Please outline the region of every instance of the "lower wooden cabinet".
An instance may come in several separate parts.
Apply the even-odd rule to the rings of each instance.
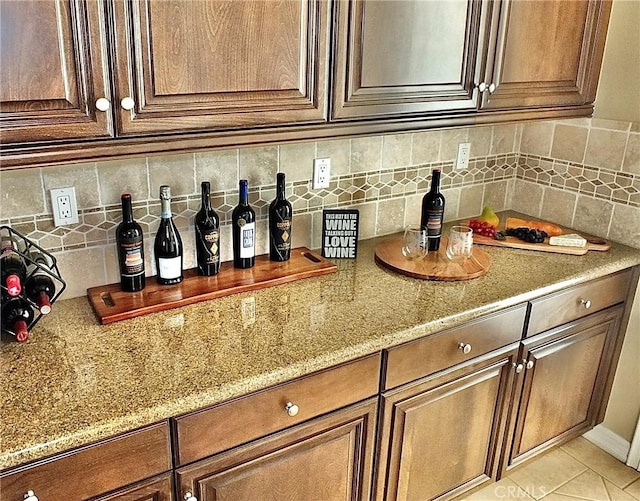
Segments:
[[[189,499],[189,493],[199,501],[236,501],[255,500],[268,501],[297,500],[355,501],[369,500],[373,461],[377,406],[377,397],[364,401],[217,455],[177,470],[178,499]]]
[[[504,458],[505,471],[558,444],[566,441],[587,431],[602,419],[613,362],[620,322],[625,307],[620,305],[566,324],[525,340],[521,354],[521,363],[525,368],[518,377],[511,418],[510,439]]]
[[[95,501],[174,501],[173,490],[173,472],[167,472],[167,473],[144,482],[141,482],[130,487],[94,500]]]
[[[377,501],[444,499],[454,497],[469,489],[496,478],[498,471],[498,455],[502,441],[510,397],[518,345],[514,343],[452,371],[448,370],[419,380],[383,395],[381,426],[381,437],[375,496]]]

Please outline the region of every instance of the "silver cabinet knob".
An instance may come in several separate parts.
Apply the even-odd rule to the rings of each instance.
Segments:
[[[38,499],[37,497],[32,490],[28,490],[27,493],[25,493],[23,497],[24,501],[38,501]]]
[[[460,342],[458,346],[458,347],[465,355],[470,353],[472,350],[472,346],[469,344],[462,342]]]
[[[110,107],[110,102],[107,98],[102,97],[98,99],[97,98],[95,105],[98,110],[103,112],[107,111]]]
[[[121,101],[121,107],[126,110],[131,110],[133,109],[135,105],[135,101],[130,97],[123,97]]]
[[[299,411],[299,407],[291,402],[287,402],[285,406],[286,411],[289,416],[293,417],[297,415]]]
[[[488,86],[488,90],[491,95],[496,89],[496,85],[493,83],[492,83]]]
[[[526,369],[532,369],[534,366],[534,361],[532,360],[527,361],[526,359],[523,359],[523,363],[525,364]]]
[[[190,492],[186,492],[183,498],[186,501],[198,501],[197,497],[196,497]]]
[[[524,365],[521,363],[518,364],[514,363],[512,365],[514,368],[516,373],[519,374],[524,370]]]
[[[479,92],[483,93],[484,92],[487,90],[487,84],[485,82],[481,82],[478,86],[478,88]]]
[[[581,299],[580,302],[581,305],[584,306],[585,309],[589,309],[590,308],[592,303],[591,302],[589,299]]]

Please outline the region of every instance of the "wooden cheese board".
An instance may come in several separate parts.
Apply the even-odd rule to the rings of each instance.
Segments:
[[[87,292],[89,300],[100,323],[106,324],[135,317],[146,314],[184,306],[198,302],[217,298],[237,293],[250,291],[282,284],[297,280],[337,272],[337,265],[304,247],[292,249],[290,261],[276,262],[270,260],[268,255],[256,256],[254,267],[247,269],[235,269],[232,262],[222,263],[220,271],[217,275],[210,277],[199,276],[196,269],[184,270],[184,280],[179,284],[169,286],[157,284],[155,277],[146,277],[146,286],[141,292],[131,293],[121,291],[119,283],[89,288]]]
[[[448,259],[445,252],[446,246],[446,237],[442,238],[438,252],[429,252],[424,259],[416,260],[407,259],[402,253],[403,238],[401,234],[389,237],[380,242],[375,249],[375,260],[381,265],[398,273],[415,278],[438,281],[457,281],[473,279],[485,274],[491,265],[491,258],[485,251],[477,247],[473,247],[473,256],[461,262],[454,262]]]
[[[601,239],[584,235],[583,236],[587,241],[587,245],[584,247],[558,246],[549,244],[547,239],[542,243],[531,243],[523,241],[511,236],[507,236],[505,240],[498,240],[488,237],[474,234],[473,239],[475,244],[518,249],[531,250],[546,252],[575,255],[583,255],[590,251],[607,251],[611,248],[611,244]]]

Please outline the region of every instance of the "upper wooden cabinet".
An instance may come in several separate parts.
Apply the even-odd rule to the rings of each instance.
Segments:
[[[275,0],[267,1],[193,0],[16,0],[0,2],[2,30],[0,81],[0,132],[2,136],[2,168],[65,163],[133,155],[357,135],[536,118],[562,118],[591,115],[599,75],[612,0],[428,0]]]
[[[3,143],[58,140],[110,136],[112,128],[111,114],[96,110],[96,100],[103,99],[100,104],[108,104],[110,99],[107,65],[105,58],[106,41],[104,12],[97,1],[63,1],[14,0],[0,2],[0,117],[0,128]]]
[[[606,0],[591,1],[587,0],[568,1],[548,0],[504,0],[494,5],[495,16],[498,20],[496,44],[490,50],[490,56],[484,83],[488,88],[483,94],[482,107],[486,109],[582,105],[595,100],[611,6],[611,2]]]
[[[266,2],[236,1],[133,0],[114,2],[115,32],[115,66],[114,85],[119,101],[117,108],[119,131],[122,135],[245,127],[289,123],[321,122],[326,120],[328,29],[328,6],[326,1],[296,0],[274,0]]]
[[[332,103],[332,119],[414,116],[432,112],[439,114],[464,111],[530,109],[584,105],[593,102],[599,76],[611,4],[606,0],[578,0],[570,2],[555,0],[505,0],[493,2],[474,0],[452,2],[447,0],[419,1],[342,0],[337,3],[335,62],[335,90]]]
[[[168,1],[136,0],[105,2],[101,0],[57,0],[53,2],[19,0],[0,3],[2,24],[1,118],[2,140],[7,143],[151,134],[169,132],[200,131],[282,124],[324,122],[327,118],[328,2],[307,0],[275,0],[267,2],[233,1]],[[113,77],[108,75],[109,56],[113,62]]]
[[[473,78],[480,69],[477,56],[488,29],[486,17],[488,4],[473,0],[465,1],[436,0],[427,2],[419,0],[401,1],[357,0],[349,1],[337,1],[336,16],[335,74],[332,113],[332,119],[344,119],[360,117],[382,117],[454,110],[476,110],[479,98]]]

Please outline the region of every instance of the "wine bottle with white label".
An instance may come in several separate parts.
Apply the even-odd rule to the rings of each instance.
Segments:
[[[197,258],[198,274],[206,276],[212,276],[217,274],[220,269],[219,217],[212,207],[210,196],[210,183],[206,181],[201,183],[201,207],[195,217],[194,225],[195,229],[196,254]]]
[[[170,285],[180,283],[183,279],[183,244],[179,233],[173,220],[171,209],[171,194],[169,186],[164,185],[160,187],[161,217],[160,225],[156,234],[154,246],[155,260],[157,271],[157,280],[159,284],[166,285]]]
[[[234,267],[239,268],[250,268],[254,266],[255,258],[255,213],[248,203],[248,180],[240,180],[239,187],[239,202],[232,212],[232,231],[233,241]]]

